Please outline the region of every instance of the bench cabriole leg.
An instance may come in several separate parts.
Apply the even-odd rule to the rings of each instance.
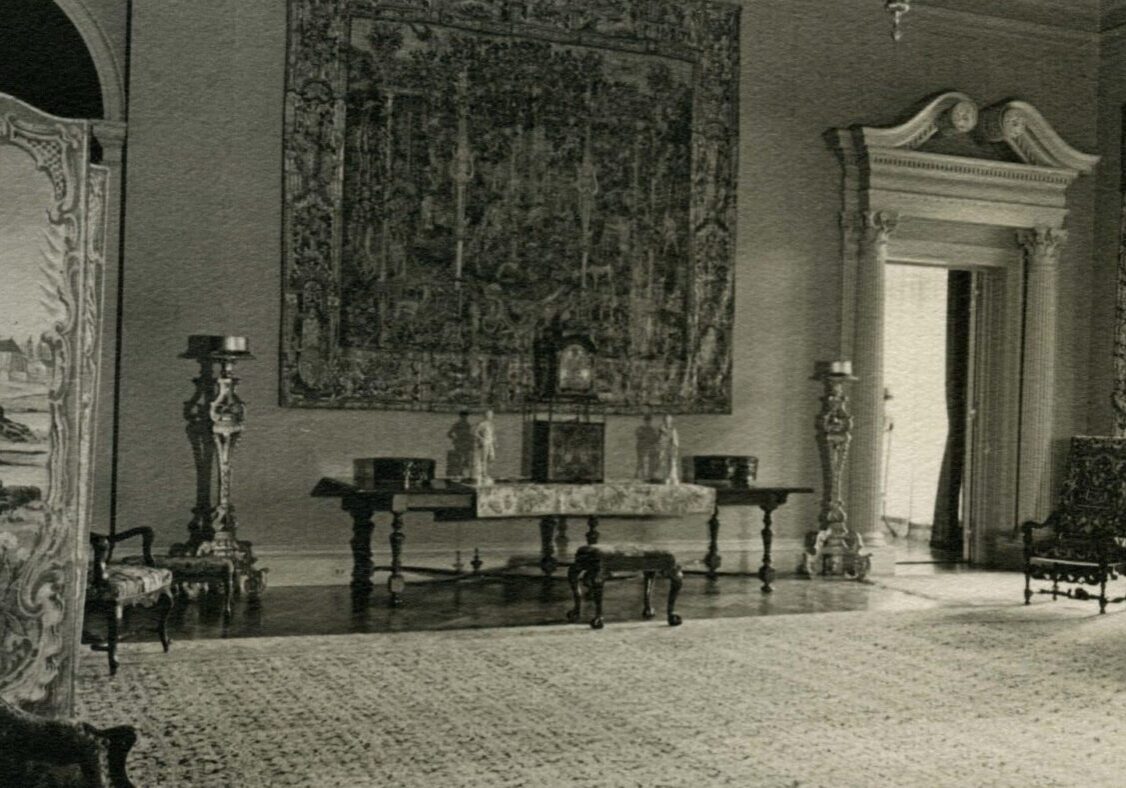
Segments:
[[[581,594],[579,586],[581,578],[584,572],[584,568],[580,563],[576,562],[569,567],[568,574],[568,580],[571,588],[573,599],[573,608],[567,614],[567,620],[571,622],[577,621],[581,614],[581,604],[582,606]]]
[[[591,622],[591,627],[595,629],[600,629],[604,626],[603,615],[603,592],[605,579],[601,562],[592,566],[588,575],[590,583],[591,591],[595,607],[595,615]]]
[[[655,613],[651,603],[652,597],[652,593],[655,582],[656,571],[646,570],[643,574],[644,578],[643,585],[643,608],[642,617],[648,619],[654,617]]]
[[[171,641],[168,632],[168,624],[174,603],[174,598],[170,590],[162,596],[160,602],[161,608],[159,621],[157,632],[164,652],[168,653]]]
[[[670,583],[667,612],[668,616],[668,622],[670,626],[679,626],[682,622],[682,618],[674,612],[675,608],[675,604],[683,583],[683,573],[680,567],[676,566],[668,572]]]

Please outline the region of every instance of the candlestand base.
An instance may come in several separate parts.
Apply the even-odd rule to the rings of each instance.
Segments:
[[[254,567],[258,557],[254,556],[251,542],[247,540],[238,540],[231,532],[220,530],[210,539],[193,540],[185,544],[173,545],[169,554],[174,557],[213,557],[218,561],[230,561],[233,565],[234,593],[256,595],[266,590],[266,569]]]
[[[862,581],[872,572],[872,552],[865,548],[863,540],[854,530],[836,533],[827,528],[807,534],[806,545],[797,573],[801,576],[809,578],[816,576],[831,577]]]

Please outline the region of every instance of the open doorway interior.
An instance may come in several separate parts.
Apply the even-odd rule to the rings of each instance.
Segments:
[[[881,515],[902,563],[961,561],[967,554],[965,539],[968,504],[965,481],[968,417],[969,361],[973,275],[970,271],[923,265],[887,264],[884,363],[885,407]]]

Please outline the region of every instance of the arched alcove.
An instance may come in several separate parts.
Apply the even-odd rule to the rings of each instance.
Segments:
[[[72,118],[104,118],[104,104],[99,73],[87,45],[76,26],[59,5],[41,0],[4,0],[0,18],[0,92],[15,96],[53,115]]]

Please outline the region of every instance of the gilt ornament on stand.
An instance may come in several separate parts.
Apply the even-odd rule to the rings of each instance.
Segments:
[[[871,556],[865,551],[862,536],[848,527],[843,498],[843,481],[852,435],[852,417],[848,409],[848,388],[859,379],[853,376],[850,361],[833,361],[819,377],[823,384],[822,406],[817,419],[817,436],[821,451],[825,488],[819,520],[819,531],[808,533],[806,547],[798,573],[807,577],[815,575],[841,575],[862,580],[871,569]]]
[[[265,570],[254,566],[257,561],[249,541],[239,539],[237,534],[238,518],[231,498],[232,456],[245,424],[245,406],[237,392],[238,379],[233,372],[238,360],[252,360],[245,337],[195,335],[189,338],[188,350],[181,357],[198,361],[199,375],[193,379],[195,391],[184,407],[187,434],[192,448],[196,471],[196,501],[189,526],[188,542],[171,546],[172,557],[215,556],[233,561],[239,590],[255,593],[265,589]]]

